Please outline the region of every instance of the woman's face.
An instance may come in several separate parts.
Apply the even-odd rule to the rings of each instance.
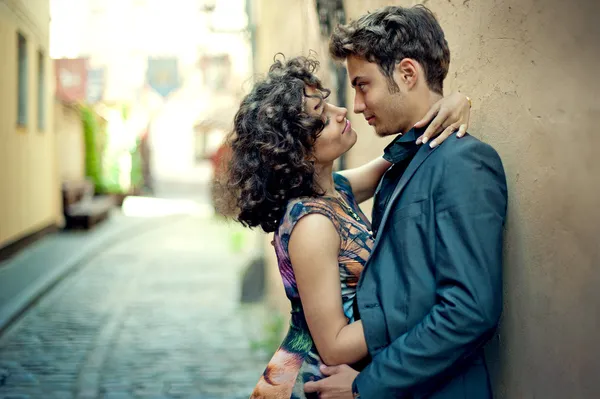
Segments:
[[[305,107],[307,112],[313,115],[321,117],[325,125],[314,145],[313,152],[315,163],[324,166],[332,163],[343,154],[353,147],[357,140],[357,135],[346,116],[348,110],[328,103],[321,98],[319,91],[311,87],[306,87],[306,95],[315,95],[315,97],[306,97]]]

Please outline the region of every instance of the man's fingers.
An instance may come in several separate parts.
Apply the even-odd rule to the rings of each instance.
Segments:
[[[430,143],[430,148],[434,148],[439,145],[449,137],[457,128],[455,124],[452,124],[446,128],[442,133],[433,140]]]
[[[435,104],[432,107],[421,120],[417,122],[414,126],[414,127],[419,128],[424,126],[430,121],[438,114],[440,107],[439,102]]]
[[[322,388],[322,383],[320,382],[324,380],[319,380],[321,381],[311,381],[307,382],[304,384],[304,388],[305,392],[310,393],[315,393],[319,392]]]
[[[310,393],[318,392],[322,391],[327,383],[328,378],[324,378],[317,381],[309,381],[304,384],[304,388],[305,392]],[[334,366],[328,367],[330,366],[320,365],[320,370],[325,376],[329,376],[335,374],[338,370],[338,366]]]
[[[466,134],[467,126],[466,124],[461,124],[463,125],[460,125],[458,133],[457,132],[457,137],[461,138],[462,137]]]
[[[321,366],[320,369],[324,376],[330,376],[338,373],[340,369],[341,366]]]

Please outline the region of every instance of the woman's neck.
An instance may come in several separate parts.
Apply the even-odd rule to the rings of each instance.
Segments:
[[[333,164],[328,165],[319,167],[315,166],[315,174],[314,178],[316,187],[324,192],[325,195],[332,196],[338,195],[335,189],[335,185],[333,179]]]

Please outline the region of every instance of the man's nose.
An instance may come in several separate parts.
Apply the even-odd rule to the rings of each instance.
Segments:
[[[355,96],[354,103],[354,113],[359,114],[359,113],[363,113],[365,109],[365,105],[361,98],[358,97],[360,96]]]

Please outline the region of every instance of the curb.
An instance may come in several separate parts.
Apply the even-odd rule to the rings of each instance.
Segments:
[[[49,271],[29,285],[8,303],[0,307],[0,335],[3,334],[36,303],[47,293],[65,278],[72,273],[79,269],[104,250],[119,243],[136,232],[141,230],[142,234],[156,229],[165,226],[165,223],[174,223],[180,220],[180,215],[170,216],[155,218],[149,218],[135,223],[131,226],[126,227],[99,239],[81,250],[75,253],[59,265],[53,266],[51,271]]]

